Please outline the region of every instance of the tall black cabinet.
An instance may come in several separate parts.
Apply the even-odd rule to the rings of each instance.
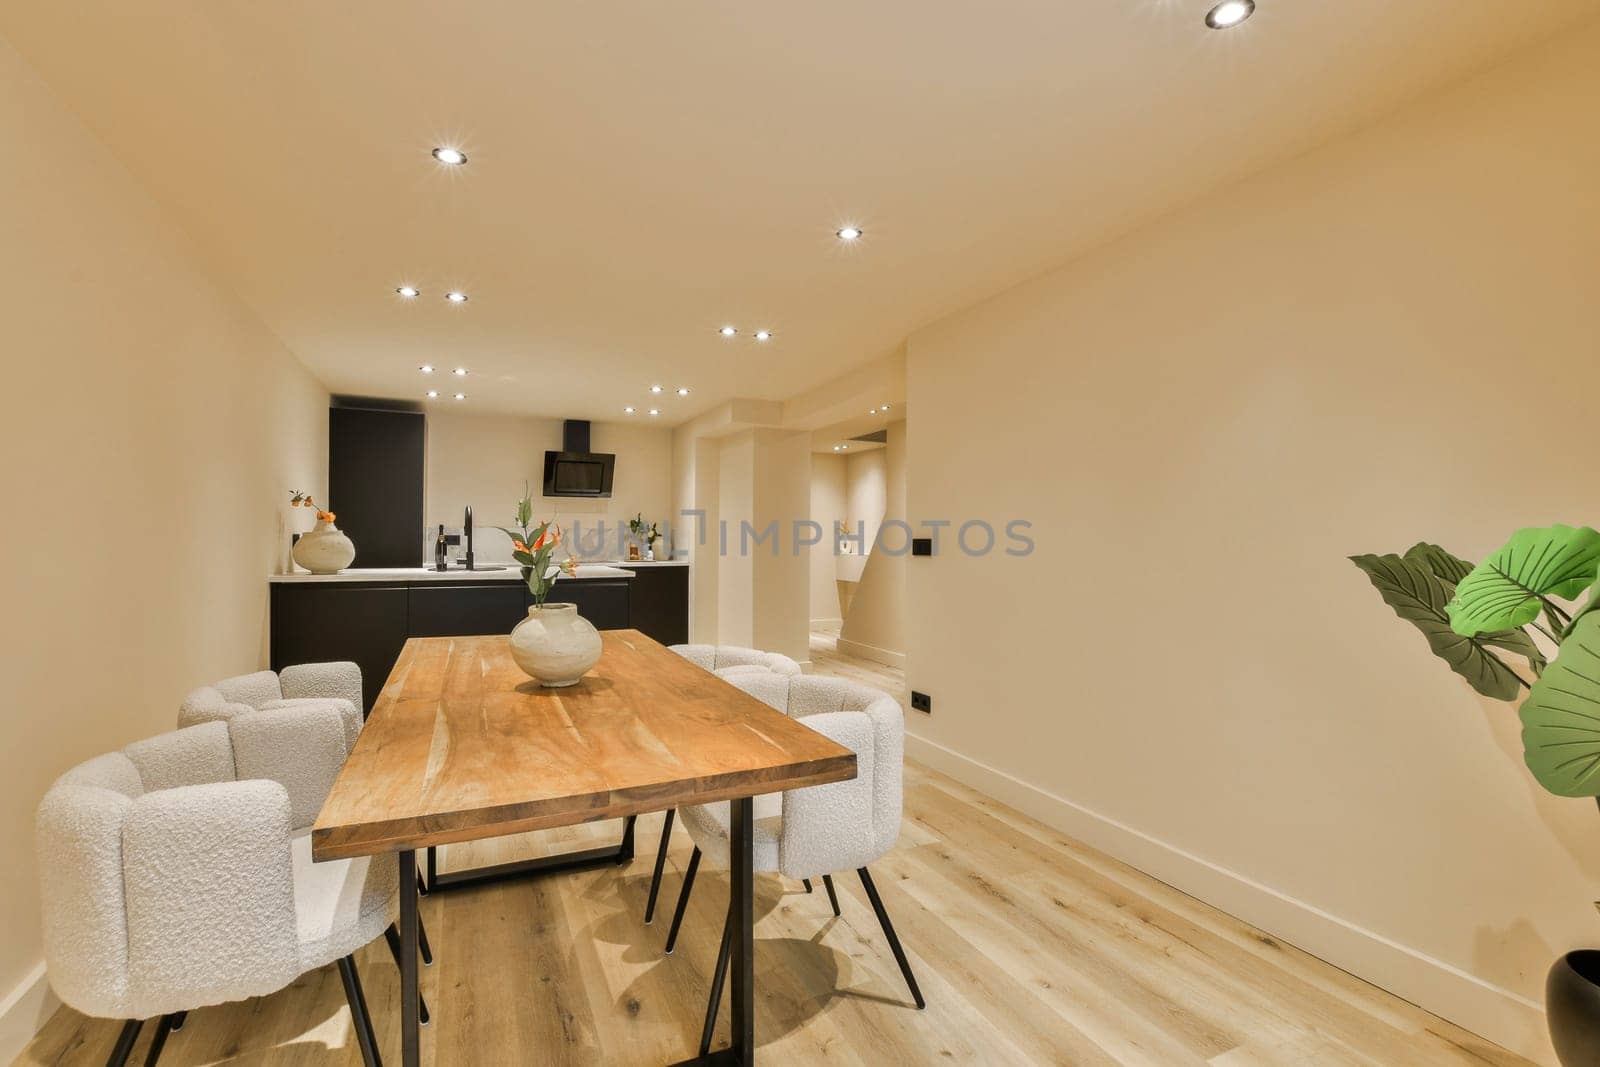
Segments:
[[[355,568],[414,567],[423,563],[426,423],[422,412],[380,410],[351,406],[335,406],[329,411],[329,497],[325,506],[336,513],[338,527],[350,537],[356,547]]]

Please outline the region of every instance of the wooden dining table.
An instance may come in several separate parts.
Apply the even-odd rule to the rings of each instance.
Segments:
[[[729,684],[636,630],[604,631],[601,660],[575,686],[545,689],[515,666],[506,636],[413,638],[408,640],[313,827],[312,850],[316,861],[393,854],[399,870],[402,991],[402,1056],[405,1067],[417,1067],[420,1059],[416,850],[442,845],[716,802],[730,803],[732,1046],[683,1063],[750,1064],[754,1061],[752,796],[851,779],[857,774],[854,753]]]

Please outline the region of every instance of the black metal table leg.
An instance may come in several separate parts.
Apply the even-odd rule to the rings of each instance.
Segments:
[[[637,816],[629,816],[624,819],[623,835],[617,845],[577,851],[477,868],[444,871],[438,870],[432,847],[427,850],[427,885],[429,895],[456,889],[539,875],[576,871],[606,865],[627,864],[634,857],[634,826]]]
[[[400,954],[402,1023],[401,1051],[403,1067],[420,1067],[418,932],[418,902],[415,875],[417,861],[413,850],[398,852],[400,909],[399,923],[401,946]]]
[[[753,803],[750,797],[730,800],[730,897],[727,923],[731,937],[731,997],[732,1043],[730,1047],[682,1062],[678,1067],[753,1067],[755,1046],[754,1022],[753,919]]]

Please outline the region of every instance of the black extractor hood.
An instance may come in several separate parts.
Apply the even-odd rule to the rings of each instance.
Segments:
[[[590,422],[582,420],[566,420],[563,424],[563,447],[561,451],[545,451],[543,495],[547,497],[574,497],[607,498],[612,495],[615,455],[590,452]]]

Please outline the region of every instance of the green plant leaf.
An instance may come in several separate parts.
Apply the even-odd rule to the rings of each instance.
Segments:
[[[1473,565],[1455,556],[1437,545],[1425,542],[1420,542],[1404,552],[1404,558],[1421,565],[1448,586],[1451,591],[1473,570]]]
[[[1542,675],[1548,664],[1546,658],[1530,635],[1523,628],[1479,634],[1475,639],[1486,645],[1506,650],[1527,659],[1535,674]]]
[[[1459,583],[1447,609],[1454,631],[1464,636],[1525,625],[1537,618],[1546,597],[1574,598],[1595,582],[1600,560],[1600,533],[1588,527],[1555,526],[1518,530],[1507,544],[1479,565]]]
[[[1517,674],[1488,649],[1486,637],[1466,637],[1453,632],[1445,608],[1450,596],[1444,583],[1423,565],[1395,554],[1379,555],[1350,556],[1351,561],[1364,572],[1383,598],[1399,616],[1417,627],[1428,641],[1430,648],[1479,693],[1495,699],[1511,701],[1518,695],[1521,683]]]
[[[1525,762],[1540,784],[1549,791],[1560,796],[1585,797],[1600,795],[1600,613],[1589,613],[1575,623],[1558,656],[1535,685],[1520,711]]]

